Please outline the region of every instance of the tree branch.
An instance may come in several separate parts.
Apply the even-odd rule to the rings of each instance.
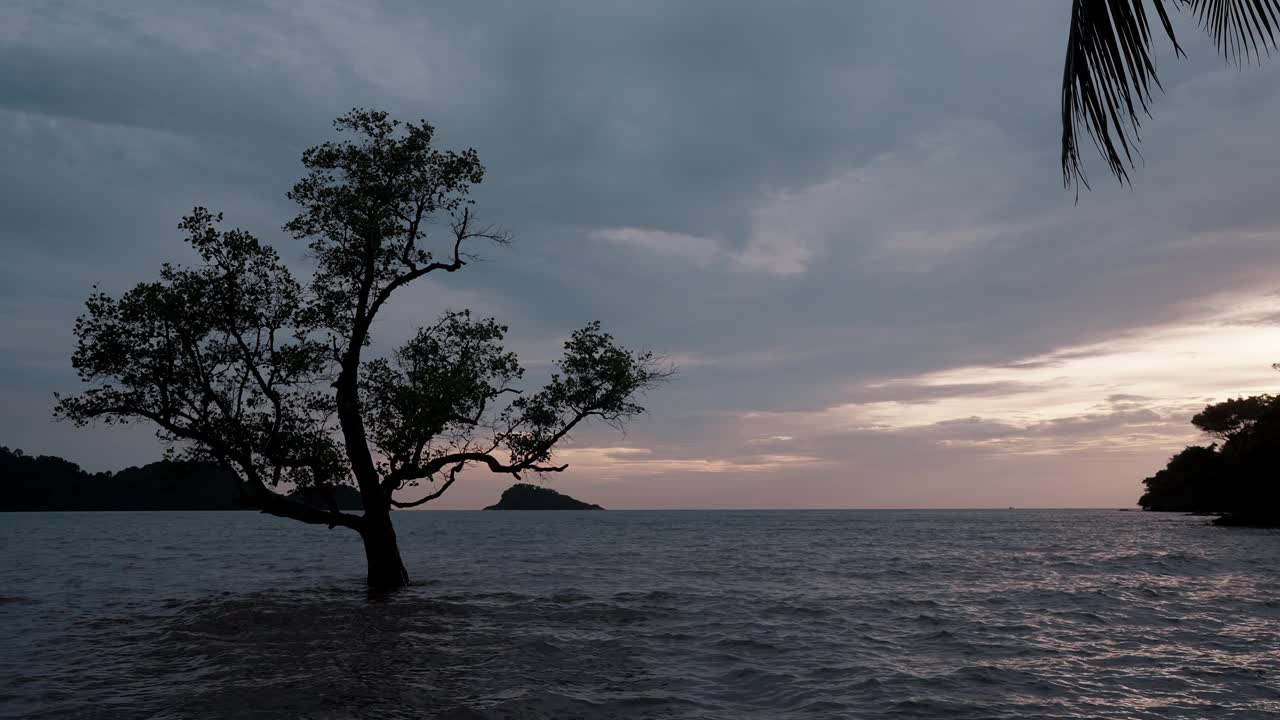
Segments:
[[[360,531],[363,521],[361,517],[333,510],[323,510],[304,503],[294,501],[267,488],[259,482],[253,485],[255,502],[263,513],[292,519],[311,524],[327,525],[331,529],[337,525]]]
[[[371,321],[382,306],[396,290],[434,271],[441,270],[452,273],[467,265],[461,250],[463,242],[475,238],[487,239],[504,245],[510,241],[508,235],[488,227],[477,230],[470,229],[473,218],[468,207],[464,208],[461,218],[453,224],[454,242],[451,262],[435,262],[419,267],[411,263],[407,263],[410,269],[398,275],[385,286],[381,290],[370,305],[368,316]],[[402,260],[406,259],[407,253],[402,253]]]
[[[468,462],[484,463],[493,472],[499,474],[510,474],[519,479],[519,473],[526,471],[541,472],[562,472],[568,468],[567,464],[559,466],[542,466],[532,462],[523,461],[511,464],[504,463],[488,453],[474,452],[451,453],[433,459],[425,465],[414,467],[403,467],[398,471],[388,475],[387,482],[397,484],[404,481],[422,479],[432,476],[450,464],[462,464]]]
[[[326,511],[292,500],[271,490],[257,477],[248,461],[241,461],[243,474],[253,491],[252,498],[262,512],[314,524],[322,524],[330,527],[341,526],[359,530],[362,518],[345,513]],[[215,456],[222,458],[226,465],[233,454],[227,446],[212,436],[177,424],[167,416],[135,406],[109,406],[91,411],[92,416],[116,415],[125,417],[130,416],[142,417],[152,421],[175,437],[201,443],[210,449]]]
[[[450,470],[448,480],[436,491],[415,501],[407,502],[400,502],[388,496],[391,504],[396,507],[402,509],[416,507],[438,498],[444,494],[455,481],[457,473],[463,468],[463,464],[460,463]]]

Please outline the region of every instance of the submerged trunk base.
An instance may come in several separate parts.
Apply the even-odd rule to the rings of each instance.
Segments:
[[[369,587],[379,589],[394,589],[409,586],[409,577],[400,556],[394,529],[388,517],[371,523],[361,531],[365,549],[368,569],[367,583]]]

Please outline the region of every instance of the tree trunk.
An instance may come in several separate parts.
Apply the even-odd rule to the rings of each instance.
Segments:
[[[389,513],[365,516],[366,522],[361,532],[366,554],[368,571],[367,583],[370,587],[382,589],[396,589],[409,585],[409,577],[401,559],[395,533]]]

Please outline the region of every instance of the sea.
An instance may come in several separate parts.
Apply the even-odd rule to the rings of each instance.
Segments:
[[[357,535],[248,512],[12,513],[0,515],[0,717],[32,718],[445,718],[457,720],[571,718],[1280,718],[1280,531],[1210,527],[1203,517],[1108,510],[1009,510],[958,511],[767,511],[403,512],[395,515],[404,559],[415,584],[405,591],[377,595],[365,589],[363,553]]]

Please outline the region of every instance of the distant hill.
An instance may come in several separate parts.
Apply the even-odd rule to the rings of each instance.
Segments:
[[[29,456],[20,451],[0,446],[0,511],[207,510],[249,510],[255,507],[242,496],[236,475],[212,464],[177,461],[160,461],[115,472],[87,473],[76,464],[54,456]],[[340,509],[361,509],[359,493],[354,488],[341,487],[334,491]],[[293,497],[317,504],[324,504],[312,495],[302,497],[295,493]]]
[[[525,483],[516,484],[504,491],[498,503],[484,508],[484,510],[604,510],[601,506],[583,502],[549,488]]]

